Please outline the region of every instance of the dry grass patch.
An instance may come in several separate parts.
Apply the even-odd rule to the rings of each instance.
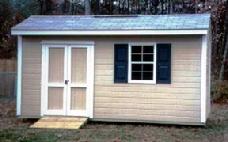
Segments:
[[[228,142],[228,104],[214,104],[212,108],[212,112],[209,120],[207,126],[203,127],[180,126],[164,125],[141,124],[123,123],[89,123],[80,130],[64,130],[42,129],[29,129],[30,122],[28,121],[24,122],[15,118],[15,105],[14,101],[10,101],[5,99],[0,99],[0,107],[1,111],[0,116],[1,117],[0,124],[0,141],[7,142],[63,142],[72,142],[76,141],[85,142],[129,142],[127,141],[136,142],[184,142]]]

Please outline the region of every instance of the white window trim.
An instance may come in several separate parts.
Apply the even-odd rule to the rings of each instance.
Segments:
[[[138,42],[136,43],[132,42],[134,43],[129,43],[128,50],[128,83],[134,83],[149,84],[156,84],[156,66],[157,62],[156,58],[157,52],[156,54],[157,49],[156,44],[155,42]],[[152,63],[154,64],[153,69],[153,80],[132,80],[131,77],[132,73],[131,72],[131,63],[132,65],[131,56],[131,50],[132,46],[146,46],[147,45],[149,46],[153,45],[154,47],[154,61],[152,62],[145,62],[149,64]],[[135,61],[134,63],[136,63]],[[142,63],[141,61],[140,63]]]
[[[18,40],[17,47],[18,51],[17,52],[17,96],[16,100],[17,98],[16,105],[16,114],[17,116],[21,115],[21,100],[22,96],[21,98],[22,92],[22,43],[23,45],[22,40],[22,36],[18,36]]]

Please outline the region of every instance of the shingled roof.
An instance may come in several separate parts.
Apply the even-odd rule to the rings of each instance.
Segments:
[[[12,28],[12,32],[23,31],[86,31],[119,30],[204,30],[209,28],[210,18],[210,14],[181,14],[177,15],[143,15],[121,16],[64,16],[31,16],[25,20],[21,23]]]

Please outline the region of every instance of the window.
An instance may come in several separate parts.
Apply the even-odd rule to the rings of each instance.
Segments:
[[[155,83],[155,79],[156,63],[156,48],[155,44],[130,44],[129,47],[129,83]]]
[[[165,84],[171,84],[171,43],[139,43],[135,44],[135,43],[118,43],[114,45],[114,83],[134,83]]]

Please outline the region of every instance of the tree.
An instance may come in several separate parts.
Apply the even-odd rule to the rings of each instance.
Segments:
[[[16,23],[20,22],[23,18],[18,11],[15,11],[13,6],[12,5],[9,1],[10,0],[1,0],[0,3],[0,58],[12,58],[16,56],[16,41],[15,37],[11,36],[10,31],[11,27],[15,25]]]
[[[39,14],[42,15],[44,14],[44,1],[46,0],[37,0],[37,1],[39,4]]]
[[[164,0],[160,0],[161,4],[161,14],[164,14]]]
[[[90,0],[85,0],[85,15],[90,15],[91,13],[91,11]]]
[[[155,10],[154,14],[157,14],[157,10],[158,12],[157,8],[159,4],[159,0],[152,0],[152,6],[153,6]]]
[[[226,1],[226,5],[225,10],[226,10],[225,15],[225,20],[224,24],[225,22],[224,28],[225,28],[224,32],[225,30],[224,37],[225,45],[223,55],[221,66],[221,68],[219,74],[219,81],[222,81],[224,79],[224,75],[225,63],[227,59],[228,49],[228,1]]]
[[[12,7],[11,11],[12,10],[14,10],[20,13],[23,17],[27,17],[31,15],[39,14],[39,4],[37,0],[7,0],[12,2],[10,4]]]

